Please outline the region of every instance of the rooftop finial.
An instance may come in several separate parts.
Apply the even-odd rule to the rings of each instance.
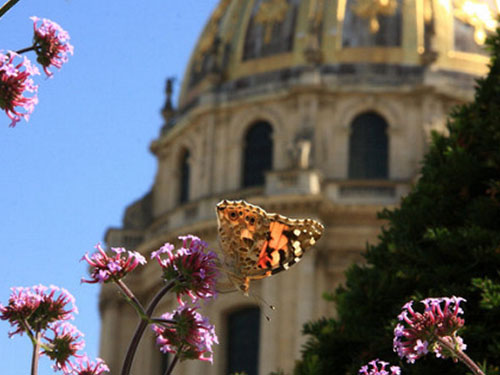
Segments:
[[[166,81],[166,89],[165,87],[166,99],[165,104],[162,110],[162,114],[166,122],[170,119],[175,112],[172,102],[173,87],[173,83],[175,79],[175,77],[169,77]]]

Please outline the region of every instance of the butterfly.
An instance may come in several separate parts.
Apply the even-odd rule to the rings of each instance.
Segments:
[[[316,220],[310,219],[294,219],[273,213],[267,213],[264,209],[241,200],[235,201],[223,200],[217,204],[216,209],[221,250],[223,258],[223,263],[222,267],[226,272],[228,278],[235,287],[247,295],[250,285],[250,281],[264,278],[289,269],[294,264],[300,261],[306,250],[314,246],[323,233],[324,226]]]

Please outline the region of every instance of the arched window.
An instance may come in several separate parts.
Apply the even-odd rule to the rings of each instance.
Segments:
[[[349,164],[348,177],[352,179],[384,179],[388,178],[388,149],[387,122],[380,116],[373,112],[367,112],[356,117],[352,122],[349,143]]]
[[[248,307],[229,314],[228,325],[228,347],[227,360],[228,368],[226,373],[230,374],[243,372],[248,375],[257,375],[258,371],[259,336],[260,328],[260,309],[257,307]]]
[[[244,143],[243,178],[243,187],[263,185],[265,181],[265,171],[272,170],[273,143],[272,140],[272,128],[270,124],[266,122],[258,122],[251,127],[247,132]]]
[[[182,152],[180,159],[179,166],[180,175],[179,182],[179,203],[186,203],[189,199],[190,177],[190,165],[189,163],[190,153],[187,149]]]

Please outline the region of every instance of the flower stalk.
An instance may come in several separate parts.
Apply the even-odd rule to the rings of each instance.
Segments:
[[[4,3],[0,9],[0,18],[9,10],[18,2],[20,1],[18,0],[8,0],[8,1]]]
[[[179,355],[175,355],[174,358],[171,363],[168,367],[164,375],[171,375],[172,372],[179,359]]]
[[[121,375],[129,375],[135,354],[138,346],[145,330],[155,309],[165,294],[169,292],[173,288],[175,284],[175,279],[161,289],[155,296],[148,306],[145,313],[146,317],[141,320],[138,325],[128,348],[122,368]]]
[[[40,346],[41,332],[37,332],[36,336],[35,337],[35,341],[33,347],[32,359],[31,368],[31,375],[37,375],[38,373],[38,366],[40,354]]]
[[[36,47],[37,46],[33,45],[32,46],[21,49],[16,51],[17,54],[20,54],[32,51],[35,51]]]
[[[467,355],[459,348],[455,347],[453,343],[446,337],[438,337],[437,340],[442,346],[447,348],[451,352],[453,352],[456,356],[456,358],[466,365],[475,375],[485,375],[478,365]]]
[[[123,281],[119,279],[115,280],[115,282],[122,291],[124,294],[124,296],[134,308],[138,314],[141,318],[142,319],[147,319],[149,318],[141,303],[133,293]]]

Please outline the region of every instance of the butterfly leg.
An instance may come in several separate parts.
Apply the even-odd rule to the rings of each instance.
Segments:
[[[232,281],[228,281],[222,282],[218,281],[216,285],[216,289],[217,293],[223,294],[235,292],[239,291],[239,290],[234,284]]]

